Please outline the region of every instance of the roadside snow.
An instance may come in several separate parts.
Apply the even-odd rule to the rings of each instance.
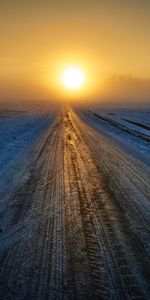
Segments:
[[[13,108],[13,110],[5,109],[0,107],[0,166],[0,198],[4,195],[6,195],[6,189],[10,190],[12,185],[15,185],[15,181],[19,180],[13,173],[15,169],[18,162],[18,167],[22,172],[26,165],[30,162],[31,155],[34,148],[38,140],[42,134],[51,123],[54,117],[54,113],[40,108],[35,109],[31,107],[29,108],[27,107],[20,110]],[[12,175],[15,179],[13,181]]]
[[[101,115],[117,122],[127,127],[138,131],[142,133],[146,134],[150,136],[150,109],[113,109],[101,110],[97,109],[99,110],[93,110]],[[142,126],[144,127],[144,126],[148,128],[142,128]],[[133,123],[137,123],[138,124],[133,124]]]
[[[141,127],[128,122],[126,120],[133,122],[137,122],[150,128],[150,110],[146,109],[141,110],[135,109],[137,110],[129,109],[93,109],[89,111],[84,111],[80,112],[80,116],[85,120],[104,134],[110,138],[111,137],[113,141],[119,143],[120,146],[129,153],[136,157],[145,163],[150,167],[150,142],[142,139],[113,126],[106,121],[99,119],[92,114],[95,113],[107,119],[113,120],[117,123],[127,127],[130,131],[130,129],[150,137],[150,130]]]

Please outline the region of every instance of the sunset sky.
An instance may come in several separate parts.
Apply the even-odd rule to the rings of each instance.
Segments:
[[[122,101],[126,99],[128,101],[138,102],[143,101],[144,103],[150,101],[150,0],[117,0],[107,0],[103,1],[93,0],[78,0],[74,1],[60,0],[51,1],[45,0],[39,1],[25,0],[6,0],[0,2],[0,99],[15,99],[22,100],[29,99],[58,99],[62,100],[66,98],[90,100],[115,99]],[[71,65],[79,67],[85,72],[85,83],[82,89],[73,93],[65,90],[61,84],[61,75],[64,69]]]

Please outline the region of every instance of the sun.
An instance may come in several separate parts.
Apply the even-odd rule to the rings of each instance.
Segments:
[[[76,67],[72,66],[74,67],[69,67],[64,70],[62,76],[62,82],[65,88],[66,87],[68,89],[72,90],[76,90],[82,87],[82,86],[84,82],[84,74],[82,70],[80,68]]]

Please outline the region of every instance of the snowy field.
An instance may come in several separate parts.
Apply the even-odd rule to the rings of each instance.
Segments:
[[[150,109],[93,109],[83,113],[82,116],[87,119],[89,123],[94,125],[99,130],[104,134],[113,139],[113,141],[117,142],[125,149],[130,153],[150,166]]]
[[[32,154],[35,146],[38,140],[47,127],[51,124],[54,116],[53,112],[46,108],[42,109],[40,106],[35,108],[33,105],[17,105],[12,105],[11,107],[6,105],[0,105],[0,163],[0,198],[4,193],[6,196],[5,186],[7,186],[7,193],[8,191],[8,180],[15,186],[15,180],[18,185],[18,178],[15,173],[17,173],[20,178],[24,169],[30,162],[32,158]]]
[[[101,115],[105,117],[115,121],[127,127],[145,134],[150,136],[150,109],[114,109],[110,110],[106,109],[108,110],[98,110],[97,112]]]
[[[149,143],[148,129],[140,126],[135,128],[133,122],[149,125],[149,120],[145,117],[141,120],[136,112],[133,117],[129,111],[126,115],[123,111],[115,114],[114,111],[89,110],[77,114],[67,105],[59,111],[56,120],[51,108],[32,107],[1,109],[1,148],[0,219],[0,299],[51,299],[102,299],[106,300],[115,299],[140,299],[145,300],[149,299],[150,291],[149,279],[150,275],[150,241],[149,228],[150,206],[149,198],[150,190],[150,171],[148,167]],[[135,153],[139,154],[140,160],[135,157]],[[143,163],[143,159],[147,160],[147,164]],[[131,123],[121,119],[128,119]]]

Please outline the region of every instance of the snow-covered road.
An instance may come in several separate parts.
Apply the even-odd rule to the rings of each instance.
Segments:
[[[135,299],[148,300],[150,293],[150,243],[149,221],[150,213],[150,203],[149,199],[150,191],[150,169],[144,162],[122,148],[122,144],[113,142],[111,138],[98,130],[94,122],[90,122],[90,118],[82,118],[74,112],[69,107],[65,107],[58,115],[52,124],[43,134],[35,149],[32,161],[24,174],[24,180],[20,186],[15,188],[9,197],[4,198],[0,207],[0,299],[105,299]]]

